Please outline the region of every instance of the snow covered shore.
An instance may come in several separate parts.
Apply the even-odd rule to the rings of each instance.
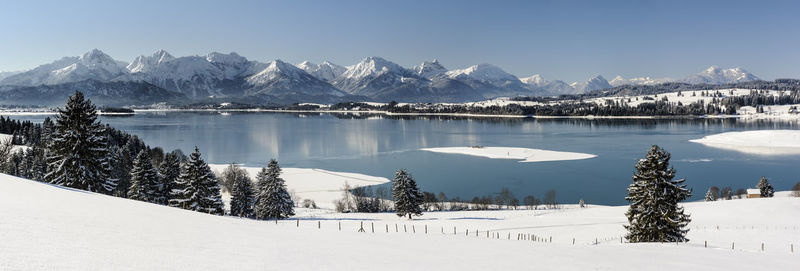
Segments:
[[[354,173],[336,172],[319,169],[305,168],[282,168],[283,172],[281,176],[286,182],[288,191],[293,192],[302,199],[312,199],[320,208],[329,209],[333,209],[333,201],[342,198],[343,187],[346,183],[353,187],[374,185],[391,182],[386,178]],[[262,169],[259,167],[241,167],[246,170],[251,178],[255,179],[257,173]],[[213,171],[222,173],[228,165],[223,164],[209,164]]]
[[[748,153],[764,155],[781,155],[800,154],[800,130],[758,130],[756,131],[729,132],[706,136],[700,139],[694,139],[689,141],[706,145],[712,147]]]
[[[498,211],[431,212],[413,221],[398,218],[393,214],[321,214],[276,222],[223,217],[59,187],[5,175],[0,175],[0,270],[361,270],[365,269],[390,270],[433,269],[438,270],[529,270],[799,270],[800,219],[795,212],[800,206],[800,198],[778,198],[686,203],[687,212],[692,214],[690,242],[678,244],[620,244],[618,238],[623,232],[625,206],[613,207],[592,206],[581,209]],[[553,236],[553,242],[516,240],[519,234],[536,234],[539,238]],[[789,249],[792,242],[796,248],[793,255]],[[366,232],[358,232],[362,221]],[[487,229],[494,238],[486,238]],[[761,253],[761,241],[767,245]]]
[[[565,152],[526,148],[502,147],[443,147],[439,148],[425,148],[421,150],[440,153],[469,155],[497,159],[508,159],[523,160],[519,162],[538,162],[553,161],[576,160],[587,159],[596,157],[596,155],[590,154],[570,152]]]

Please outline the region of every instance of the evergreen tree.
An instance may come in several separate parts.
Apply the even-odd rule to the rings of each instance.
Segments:
[[[96,107],[89,100],[85,99],[81,92],[77,92],[70,96],[64,109],[59,109],[49,146],[50,154],[48,158],[49,171],[45,178],[49,183],[95,192],[109,193],[115,188],[116,182],[108,177],[109,168],[105,130],[97,119]]]
[[[248,176],[246,171],[235,165],[231,165],[235,171],[242,170],[233,179],[231,191],[230,214],[232,216],[236,216],[249,218],[254,216],[254,211],[253,209],[255,201],[255,194],[250,177]]]
[[[281,170],[276,160],[272,158],[266,168],[262,168],[256,177],[258,188],[255,205],[255,214],[257,219],[278,219],[287,218],[294,215],[293,207],[294,203],[286,189],[285,182],[280,176]]]
[[[395,204],[396,214],[400,217],[408,215],[408,219],[412,219],[412,215],[418,216],[422,215],[422,210],[420,206],[423,202],[423,196],[419,191],[416,182],[410,174],[409,175],[405,169],[400,169],[395,174],[392,192]]]
[[[180,175],[180,163],[178,157],[173,151],[165,155],[164,158],[159,166],[159,185],[157,203],[162,204],[168,204],[169,200],[172,196],[174,190],[180,191],[184,188],[178,186],[177,182]]]
[[[220,187],[216,180],[216,178],[209,167],[200,156],[199,150],[196,146],[194,151],[189,157],[186,163],[183,164],[181,172],[177,183],[183,187],[183,189],[175,192],[170,200],[170,205],[179,207],[185,209],[219,215],[224,215],[224,205],[221,199],[220,191]]]
[[[773,197],[774,195],[774,189],[772,186],[765,177],[762,177],[758,183],[756,187],[760,190],[760,195],[762,198],[765,197]]]
[[[129,166],[125,164],[123,157],[122,151],[118,146],[113,146],[109,148],[108,159],[110,165],[109,176],[112,179],[116,180],[117,184],[113,192],[112,192],[114,196],[121,197],[128,197],[128,188],[130,185],[130,175]]]
[[[673,180],[676,171],[669,166],[670,154],[654,144],[644,159],[639,160],[635,166],[636,172],[633,177],[633,182],[628,189],[628,195],[627,199],[631,204],[626,214],[629,224],[624,226],[628,231],[626,238],[629,242],[684,242],[689,240],[685,238],[687,231],[686,227],[690,221],[690,216],[684,213],[684,209],[677,204],[691,196],[691,192],[683,183],[686,179]]]
[[[716,201],[716,197],[712,191],[713,190],[709,189],[706,194],[705,197],[705,201]]]
[[[139,153],[134,161],[131,173],[131,185],[128,191],[128,198],[142,201],[155,203],[158,199],[158,193],[157,195],[158,187],[157,172],[151,162],[150,152],[145,149],[139,152]]]

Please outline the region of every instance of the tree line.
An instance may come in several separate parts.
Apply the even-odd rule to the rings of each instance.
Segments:
[[[0,117],[0,132],[12,134],[12,139],[0,144],[0,169],[3,173],[77,189],[217,215],[226,215],[221,196],[221,183],[202,158],[197,146],[188,157],[179,150],[166,153],[160,148],[151,148],[137,137],[100,123],[97,119],[97,108],[78,91],[68,98],[65,108],[59,108],[54,120],[48,117],[40,124],[16,121]],[[261,219],[280,219],[293,215],[293,204],[286,189],[277,161],[271,160],[258,176],[256,186],[252,188],[250,182],[235,182],[231,188],[232,202],[231,215]],[[22,151],[14,151],[15,144],[24,146]]]

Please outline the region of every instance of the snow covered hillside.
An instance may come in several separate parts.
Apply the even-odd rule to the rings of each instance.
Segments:
[[[5,270],[355,270],[365,269],[388,270],[432,269],[439,270],[519,270],[524,269],[603,270],[797,270],[800,266],[800,218],[796,214],[800,199],[783,197],[686,204],[687,212],[692,214],[690,243],[672,244],[620,244],[617,237],[622,236],[625,207],[592,206],[582,209],[568,208],[557,210],[511,211],[429,212],[414,221],[399,219],[393,214],[334,214],[319,210],[309,211],[299,210],[301,218],[275,222],[222,217],[64,188],[0,174],[0,269]],[[535,234],[539,241],[516,239],[528,238]],[[795,254],[790,253],[790,243],[795,245]],[[357,232],[362,222],[366,232]],[[761,252],[761,242],[765,242],[765,250]]]

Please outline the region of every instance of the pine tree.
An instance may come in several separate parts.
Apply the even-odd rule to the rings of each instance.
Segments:
[[[230,214],[232,216],[236,216],[249,218],[254,216],[254,211],[253,209],[255,201],[255,196],[251,180],[246,171],[235,165],[231,165],[234,167],[234,171],[238,173],[233,177],[233,181],[231,191]]]
[[[178,186],[177,182],[180,175],[180,163],[178,157],[173,151],[165,155],[158,169],[159,175],[159,185],[157,203],[162,204],[168,204],[170,198],[172,198],[172,193],[176,190],[180,191],[184,188]]]
[[[705,197],[705,201],[716,201],[716,197],[712,191],[713,190],[709,189],[706,194]]]
[[[221,199],[220,191],[220,187],[216,180],[216,178],[209,167],[200,156],[199,150],[196,146],[194,151],[189,157],[188,161],[182,165],[181,173],[178,179],[178,184],[184,187],[183,189],[174,193],[174,198],[170,198],[170,205],[179,207],[184,209],[219,215],[224,215],[224,205]]]
[[[686,227],[690,221],[690,216],[684,213],[684,209],[677,204],[691,196],[691,192],[683,183],[686,179],[673,180],[676,171],[669,166],[670,154],[654,144],[644,159],[639,160],[635,167],[637,171],[633,178],[633,182],[628,189],[628,195],[625,199],[632,203],[626,213],[629,224],[624,226],[628,231],[626,238],[629,242],[684,242],[689,240],[685,238],[687,231]]]
[[[256,177],[258,188],[255,205],[255,214],[257,219],[278,219],[287,218],[294,215],[293,207],[294,203],[286,189],[285,182],[280,176],[281,170],[276,160],[272,158],[266,168],[262,168]]]
[[[422,210],[420,206],[423,202],[423,197],[418,188],[416,182],[410,174],[409,175],[405,169],[400,169],[395,173],[395,177],[393,183],[392,195],[393,195],[395,205],[396,213],[399,217],[408,216],[409,219],[412,219],[412,215],[418,216],[422,215]]]
[[[157,172],[151,162],[150,152],[146,149],[142,149],[139,153],[134,161],[131,173],[131,185],[128,191],[128,198],[142,201],[155,203],[158,197],[157,193],[158,187],[158,179]]]
[[[107,146],[104,128],[97,119],[96,107],[92,104],[90,100],[86,100],[81,92],[77,92],[70,96],[64,109],[59,109],[49,147],[50,153],[48,160],[50,172],[44,177],[50,183],[94,192],[109,193],[115,188],[116,183],[108,177],[109,166],[107,154]]]
[[[762,198],[767,197],[773,197],[774,195],[774,189],[772,186],[765,177],[762,177],[758,183],[756,187],[760,190],[760,195]]]

